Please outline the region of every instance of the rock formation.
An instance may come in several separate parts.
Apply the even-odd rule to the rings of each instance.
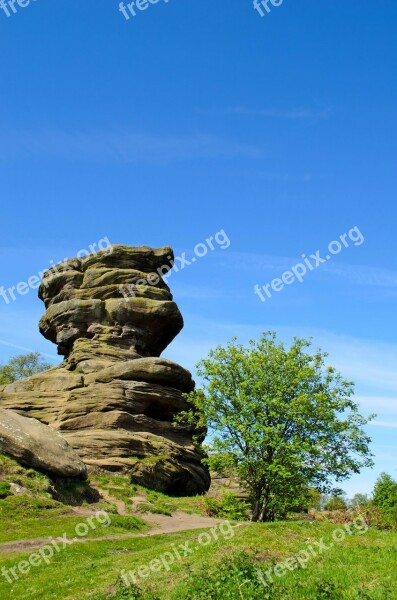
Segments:
[[[87,479],[87,468],[77,454],[63,438],[59,432],[35,419],[24,417],[10,410],[0,408],[0,452],[5,453],[15,459],[24,466],[36,468],[56,477]]]
[[[86,257],[66,261],[46,272],[39,290],[39,296],[44,302],[47,310],[40,322],[40,332],[58,345],[58,353],[65,357],[61,365],[27,379],[15,382],[0,389],[0,405],[26,416],[33,417],[58,430],[89,468],[128,472],[132,481],[159,490],[178,495],[203,493],[211,483],[208,472],[201,462],[203,451],[191,441],[196,430],[190,426],[173,426],[174,416],[187,407],[182,394],[195,388],[190,372],[171,361],[159,357],[162,352],[183,327],[183,319],[167,285],[159,273],[165,274],[172,266],[173,256],[171,248],[130,247],[117,245]]]

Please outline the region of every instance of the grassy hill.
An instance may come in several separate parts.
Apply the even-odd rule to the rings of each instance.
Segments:
[[[207,528],[183,530],[184,522],[180,515],[187,514],[189,526],[203,518],[207,510],[202,498],[172,498],[130,484],[123,476],[98,475],[91,478],[88,484],[52,482],[32,469],[24,469],[9,459],[0,456],[0,570],[0,598],[24,600],[81,600],[89,598],[93,600],[141,600],[268,599],[397,599],[397,577],[395,568],[397,553],[397,533],[372,529],[365,531],[361,523],[347,525],[305,520],[261,524],[213,520]],[[178,531],[153,535],[156,519],[161,523],[175,521]],[[54,541],[65,534],[70,543]]]

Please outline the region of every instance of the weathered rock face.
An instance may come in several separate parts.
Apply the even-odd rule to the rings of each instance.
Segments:
[[[22,465],[39,469],[53,476],[67,478],[72,477],[87,479],[87,468],[72,448],[56,430],[34,419],[24,417],[10,410],[0,408],[0,452],[7,454],[18,461]]]
[[[183,327],[183,319],[167,285],[157,272],[164,274],[172,267],[173,253],[169,246],[156,250],[146,247],[113,246],[94,255],[67,261],[45,273],[39,292],[47,310],[40,322],[40,330],[45,337],[58,345],[58,353],[66,358],[61,365],[22,381],[15,382],[0,390],[0,405],[37,419],[58,429],[87,465],[113,471],[129,471],[132,481],[169,493],[190,495],[206,491],[210,483],[209,471],[201,464],[202,450],[191,442],[195,432],[192,427],[172,426],[174,416],[187,407],[182,395],[195,387],[189,372],[171,361],[158,357]]]

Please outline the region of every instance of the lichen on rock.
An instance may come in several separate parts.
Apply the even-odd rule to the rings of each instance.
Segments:
[[[170,494],[189,495],[205,492],[210,484],[209,472],[202,463],[203,450],[192,440],[197,431],[191,426],[173,426],[174,417],[187,407],[183,394],[194,389],[191,373],[171,361],[159,357],[183,326],[183,319],[167,285],[161,275],[173,266],[173,253],[170,247],[156,249],[116,245],[88,257],[68,260],[45,273],[38,294],[48,309],[40,321],[40,331],[45,337],[58,345],[58,353],[65,357],[61,365],[27,379],[7,385],[0,394],[0,407],[14,410],[22,415],[32,417],[58,430],[89,468],[128,472],[132,481]]]

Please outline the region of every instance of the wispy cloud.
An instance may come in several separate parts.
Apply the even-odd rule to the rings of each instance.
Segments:
[[[72,160],[84,160],[126,162],[167,162],[176,160],[199,159],[231,159],[237,157],[259,158],[263,155],[260,147],[208,134],[196,133],[179,136],[175,135],[128,132],[94,132],[50,130],[41,131],[3,131],[0,138],[0,160],[18,158],[27,159],[48,157]]]
[[[186,325],[185,329],[166,352],[174,355],[175,360],[180,360],[192,367],[201,358],[205,357],[209,349],[219,344],[223,344],[234,336],[238,336],[239,340],[244,343],[251,339],[257,339],[263,331],[274,330],[278,332],[279,337],[289,343],[295,335],[313,339],[313,347],[320,347],[329,354],[328,362],[336,367],[346,378],[355,382],[357,386],[357,399],[362,400],[369,412],[397,414],[394,397],[397,405],[397,344],[387,343],[372,339],[361,339],[328,331],[298,326],[285,327],[264,322],[250,325],[204,319],[196,315],[185,315]]]
[[[37,350],[23,346],[8,342],[4,340],[0,339],[0,344],[7,347],[21,351],[28,353],[33,353],[37,351]],[[40,352],[41,355],[51,359],[54,363],[56,362],[60,362],[53,356],[55,355],[48,354],[44,352]]]
[[[180,284],[175,285],[173,282],[169,281],[172,288],[172,293],[176,301],[183,299],[206,300],[211,301],[224,299],[222,300],[230,299],[230,290],[223,288],[208,287],[191,285],[187,284],[179,285]],[[244,299],[245,295],[243,292],[239,294],[240,299]],[[233,297],[236,298],[237,294],[233,290]]]
[[[198,113],[216,116],[223,115],[237,115],[270,118],[293,120],[314,119],[326,119],[333,113],[333,109],[327,107],[319,110],[309,107],[303,107],[282,109],[268,108],[258,108],[242,106],[237,106],[233,107],[204,109],[200,109]]]
[[[349,280],[360,285],[364,285],[378,287],[393,288],[397,288],[397,271],[384,268],[346,264],[333,264],[329,263],[326,266],[333,274]]]
[[[397,429],[397,421],[380,421],[376,420],[370,423],[371,426],[387,428]]]
[[[33,308],[19,308],[15,305],[4,306],[0,314],[0,362],[5,362],[9,357],[17,354],[33,352],[39,352],[56,363],[59,363],[61,359],[57,355],[56,346],[43,338],[38,330],[37,323],[43,312],[40,306]]]
[[[388,412],[393,414],[397,417],[397,396],[366,396],[360,395],[356,397],[356,399],[362,407],[376,412],[380,410]]]
[[[368,402],[368,397],[373,394],[373,398],[381,399],[382,407],[371,406],[369,410],[377,412],[392,409],[393,396],[397,397],[397,344],[387,343],[372,339],[358,338],[335,333],[324,330],[313,330],[298,328],[299,334],[305,337],[313,337],[315,345],[321,347],[329,353],[329,361],[348,378],[357,383],[358,399],[362,393],[362,397]],[[285,331],[292,331],[289,329],[281,328]],[[388,399],[388,407],[384,406]]]
[[[397,271],[395,270],[378,267],[341,262],[342,254],[335,258],[335,262],[329,261],[316,270],[316,275],[327,278],[337,278],[348,280],[352,283],[362,286],[397,289]],[[280,275],[282,271],[290,269],[302,260],[300,255],[292,256],[279,256],[268,254],[257,254],[253,253],[229,251],[226,255],[221,258],[224,267],[229,267],[235,269],[237,264],[240,272],[242,270],[249,272],[256,273],[256,281],[263,272],[273,271]],[[353,246],[345,249],[345,256],[357,249]],[[310,253],[310,248],[302,246],[301,252]],[[326,251],[320,251],[320,255],[324,256]],[[314,253],[316,248],[312,248]]]

